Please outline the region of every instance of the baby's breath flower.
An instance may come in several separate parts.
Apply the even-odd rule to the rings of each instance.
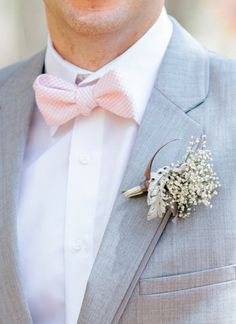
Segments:
[[[211,202],[212,197],[218,194],[217,190],[220,186],[219,179],[213,170],[212,160],[212,156],[210,151],[206,149],[206,140],[205,135],[196,139],[191,138],[189,145],[186,151],[186,156],[182,162],[178,161],[165,168],[160,174],[159,170],[151,175],[153,180],[150,183],[148,190],[148,204],[150,207],[148,218],[149,220],[158,216],[163,217],[168,207],[176,205],[177,207],[177,216],[180,218],[184,218],[189,217],[193,206],[196,206],[202,204],[208,207],[212,207]]]

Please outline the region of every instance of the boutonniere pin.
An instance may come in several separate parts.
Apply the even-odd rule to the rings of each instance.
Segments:
[[[212,207],[211,200],[217,194],[217,190],[220,186],[219,179],[213,169],[212,158],[212,154],[206,147],[206,138],[204,135],[196,139],[192,137],[182,162],[173,163],[169,166],[163,167],[152,173],[152,165],[155,158],[162,148],[171,142],[164,145],[157,151],[148,164],[145,173],[145,180],[138,186],[123,192],[128,199],[142,194],[147,193],[147,203],[149,207],[149,211],[147,216],[147,220],[151,220],[158,217],[162,218],[169,208],[171,209],[174,220],[183,219],[190,216],[193,209],[198,205],[204,205],[208,207]]]

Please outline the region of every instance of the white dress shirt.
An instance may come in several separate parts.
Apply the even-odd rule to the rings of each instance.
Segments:
[[[172,34],[172,25],[164,9],[161,15],[148,32],[123,54],[97,71],[92,73],[71,64],[60,57],[49,40],[45,60],[46,72],[73,83],[78,78],[86,82],[101,76],[109,70],[118,70],[127,86],[127,90],[134,99],[138,122],[125,119],[100,108],[95,109],[88,117],[81,116],[58,128],[48,126],[37,108],[34,110],[25,152],[18,208],[18,236],[22,281],[34,324],[76,324],[79,315],[86,288],[87,282],[108,222],[115,199],[129,158],[130,153],[162,60]]]

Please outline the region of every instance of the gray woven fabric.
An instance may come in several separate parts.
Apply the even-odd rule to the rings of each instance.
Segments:
[[[113,210],[106,232],[89,280],[79,319],[78,324],[205,324],[236,323],[236,281],[235,277],[236,255],[236,170],[236,150],[234,142],[236,138],[236,62],[222,58],[205,50],[185,31],[173,20],[174,32],[160,70],[137,137]],[[0,72],[0,275],[0,324],[28,324],[32,323],[28,307],[24,297],[21,280],[19,274],[16,229],[16,207],[23,155],[31,113],[35,103],[32,85],[35,77],[43,71],[44,53],[40,53],[29,60],[10,67]],[[191,217],[176,224],[169,222],[160,239],[156,233],[161,220],[146,221],[147,208],[144,197],[127,200],[120,192],[137,184],[142,178],[147,162],[161,145],[177,137],[183,140],[171,144],[160,154],[156,162],[156,167],[168,164],[182,157],[190,136],[198,136],[203,133],[207,134],[208,146],[213,153],[215,167],[222,185],[218,196],[214,198],[212,210],[199,206]]]

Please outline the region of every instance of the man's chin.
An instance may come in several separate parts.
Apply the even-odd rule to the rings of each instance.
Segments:
[[[113,2],[113,6],[96,6],[92,7],[87,5],[87,7],[83,6],[76,5],[76,7],[73,7],[74,0],[68,8],[64,14],[64,18],[71,27],[76,31],[82,33],[89,33],[89,31],[99,33],[109,32],[119,30],[121,26],[127,18],[129,13],[125,5],[115,5],[115,1]]]

